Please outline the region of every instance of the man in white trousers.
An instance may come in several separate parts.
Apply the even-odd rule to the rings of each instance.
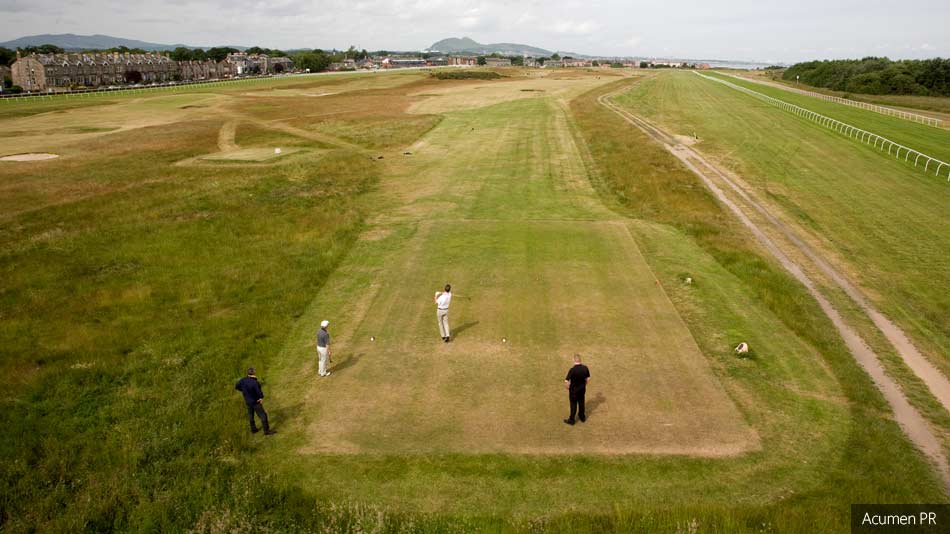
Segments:
[[[321,327],[317,334],[317,350],[319,358],[318,374],[322,377],[330,376],[330,371],[327,370],[327,366],[330,355],[330,336],[327,330],[329,323],[328,319],[321,322]]]
[[[448,311],[452,296],[451,291],[451,285],[446,284],[444,288],[444,292],[435,292],[435,301],[437,308],[437,318],[440,334],[444,342],[447,343],[451,340],[448,318]]]

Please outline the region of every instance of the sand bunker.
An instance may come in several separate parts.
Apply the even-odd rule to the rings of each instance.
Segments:
[[[0,161],[16,161],[20,162],[31,161],[38,161],[58,158],[60,155],[49,153],[26,153],[24,154],[17,154],[0,157]]]

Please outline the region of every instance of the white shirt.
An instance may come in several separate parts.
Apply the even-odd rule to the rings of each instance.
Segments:
[[[437,305],[438,309],[447,310],[449,307],[452,296],[451,293],[443,292],[436,300]]]

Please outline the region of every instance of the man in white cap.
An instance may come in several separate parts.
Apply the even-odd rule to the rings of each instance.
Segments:
[[[329,320],[323,320],[317,333],[317,350],[319,358],[318,374],[322,377],[330,376],[330,371],[327,370],[327,364],[330,357],[330,336],[327,330],[329,324]]]

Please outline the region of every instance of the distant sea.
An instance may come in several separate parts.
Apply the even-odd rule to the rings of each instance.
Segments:
[[[691,63],[707,63],[712,67],[717,68],[744,69],[761,69],[766,67],[775,65],[782,66],[788,66],[782,63],[770,63],[750,62],[723,60],[686,60]]]
[[[733,60],[713,59],[672,58],[656,57],[634,57],[632,58],[622,58],[626,60],[631,59],[637,61],[662,61],[683,62],[693,64],[708,64],[714,68],[747,69],[762,69],[771,66],[781,66],[786,67],[790,65],[780,62],[771,63]]]

